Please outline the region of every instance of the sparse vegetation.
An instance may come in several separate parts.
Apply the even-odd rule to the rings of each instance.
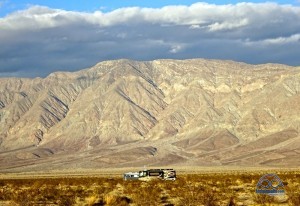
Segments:
[[[157,205],[170,206],[174,205],[183,206],[232,206],[253,205],[257,206],[270,205],[283,205],[300,206],[300,172],[279,172],[277,173],[285,185],[285,195],[280,197],[274,197],[255,193],[256,184],[263,172],[232,172],[230,173],[180,174],[176,181],[167,181],[155,180],[147,182],[139,181],[123,181],[122,177],[107,178],[103,177],[67,178],[47,178],[25,179],[4,179],[0,180],[0,204],[3,205],[64,205],[94,206],[98,205],[123,206],[129,205],[136,206],[151,205],[155,206]]]

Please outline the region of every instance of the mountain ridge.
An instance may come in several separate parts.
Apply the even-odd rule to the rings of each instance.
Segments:
[[[251,65],[239,62],[205,59],[137,61],[123,59],[101,62],[90,68],[75,72],[55,72],[44,78],[0,78],[0,155],[1,169],[6,169],[12,166],[17,168],[27,162],[30,168],[42,169],[46,166],[40,162],[48,162],[51,167],[57,162],[58,167],[100,167],[129,166],[143,164],[221,165],[300,166],[296,157],[300,149],[296,146],[299,141],[300,109],[300,68],[276,64]],[[70,154],[82,156],[81,160],[70,162],[66,160],[74,158]],[[90,160],[92,165],[86,165],[86,160]],[[123,158],[128,154],[129,158]]]

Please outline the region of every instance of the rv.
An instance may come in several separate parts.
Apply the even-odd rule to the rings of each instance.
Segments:
[[[137,172],[127,172],[129,173],[125,173],[123,177],[125,181],[126,180],[135,180],[139,179],[139,173]]]
[[[172,180],[176,180],[176,171],[173,169],[147,169],[149,170],[144,170],[137,172],[133,172],[125,173],[124,176],[124,180],[142,180],[147,181],[153,179]]]

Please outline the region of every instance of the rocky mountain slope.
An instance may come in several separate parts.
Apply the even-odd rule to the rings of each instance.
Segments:
[[[54,73],[45,78],[26,79],[12,78],[0,78],[0,169],[4,171],[13,170],[29,170],[71,168],[89,168],[152,165],[219,165],[300,166],[300,88],[300,67],[270,64],[260,65],[251,65],[229,61],[194,59],[189,60],[159,60],[144,62],[126,60],[104,61],[91,68],[72,73],[62,72]]]

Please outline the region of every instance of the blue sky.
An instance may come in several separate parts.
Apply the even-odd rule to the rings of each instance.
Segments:
[[[118,8],[135,6],[142,7],[146,7],[157,8],[169,5],[190,5],[200,1],[194,0],[133,0],[30,0],[32,1],[24,0],[0,0],[2,6],[0,8],[0,16],[4,16],[14,11],[24,9],[31,5],[40,5],[58,9],[63,9],[73,11],[77,11],[92,12],[100,9],[104,11],[110,11]],[[255,3],[264,2],[266,1],[258,0],[247,1],[229,0],[215,1],[211,0],[207,1],[201,1],[204,2],[221,5],[224,4],[235,4],[241,2],[253,2]],[[279,4],[286,4],[299,5],[299,0],[278,0],[274,1],[272,0],[268,0],[268,2],[275,2]]]
[[[254,1],[250,2],[232,1],[212,1],[200,2],[189,0],[161,0],[157,1],[137,0],[71,0],[42,0],[38,1],[14,0],[0,0],[0,77],[44,77],[55,71],[75,71],[92,66],[101,61],[124,58],[145,61],[164,58],[177,59],[199,58],[222,59],[244,62],[252,64],[277,63],[295,66],[300,66],[300,0],[278,1]]]

